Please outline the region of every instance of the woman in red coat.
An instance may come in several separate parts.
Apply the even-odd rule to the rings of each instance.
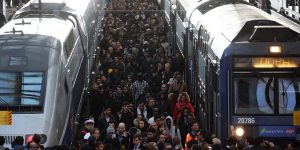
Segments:
[[[177,120],[183,109],[184,108],[190,109],[189,110],[193,115],[195,111],[195,110],[190,102],[190,98],[187,92],[183,92],[179,95],[178,100],[175,106],[175,108],[173,113],[173,117],[175,124]]]

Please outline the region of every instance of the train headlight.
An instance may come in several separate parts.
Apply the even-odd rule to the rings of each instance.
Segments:
[[[282,50],[280,46],[270,46],[269,48],[269,52],[274,54],[278,54],[282,52]]]
[[[240,127],[237,127],[235,130],[236,135],[240,137],[244,135],[244,129]]]

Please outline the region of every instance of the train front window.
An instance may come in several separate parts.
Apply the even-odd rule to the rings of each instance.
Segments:
[[[291,114],[294,110],[296,103],[297,95],[299,95],[300,78],[291,78],[269,77],[235,77],[234,80],[234,96],[233,94],[235,105],[234,112],[237,114],[250,114],[248,113],[255,114]]]
[[[15,73],[11,72],[0,72],[0,105],[3,106],[37,106],[42,104],[41,101],[41,93],[42,89],[43,73],[41,72],[19,72]]]

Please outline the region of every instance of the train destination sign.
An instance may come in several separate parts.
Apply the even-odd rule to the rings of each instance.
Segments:
[[[254,57],[250,58],[234,58],[233,64],[234,68],[297,68],[300,64],[300,59],[296,57]]]

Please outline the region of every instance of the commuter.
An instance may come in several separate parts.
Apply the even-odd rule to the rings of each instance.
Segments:
[[[159,149],[164,149],[164,147],[167,142],[167,136],[163,135],[165,134],[160,134],[159,136],[159,140],[157,141],[157,145]]]
[[[155,118],[160,118],[159,109],[158,105],[151,105],[149,106],[150,108],[151,111],[152,109],[151,113],[152,111],[151,115],[152,114],[150,118],[148,119],[148,123],[151,124],[153,124],[151,123],[155,121]]]
[[[237,150],[237,144],[238,140],[237,137],[232,135],[233,136],[231,136],[228,138],[226,148],[231,150],[232,149],[236,148]]]
[[[122,122],[120,123],[119,123],[116,134],[116,138],[118,142],[118,145],[120,145],[120,149],[123,144],[127,150],[128,146],[129,148],[129,137],[126,131],[126,124]]]
[[[187,150],[191,148],[193,144],[200,144],[202,141],[202,136],[200,130],[199,123],[195,121],[191,123],[191,131],[187,134],[185,142],[185,150]]]
[[[126,72],[125,64],[122,62],[120,57],[119,56],[115,56],[113,61],[110,66],[110,68],[117,68],[118,70],[121,74],[125,72]]]
[[[123,102],[122,109],[117,113],[117,117],[116,117],[118,122],[124,122],[128,128],[129,128],[133,127],[134,113],[131,111],[129,107],[129,103],[127,102]]]
[[[42,146],[41,143],[42,137],[38,134],[34,134],[32,138],[32,142],[33,140],[38,146],[41,150],[45,149],[44,148],[43,144]]]
[[[96,141],[96,142],[101,141],[101,133],[99,129],[97,128],[93,128],[91,131],[91,136],[94,136]]]
[[[40,149],[39,144],[33,141],[29,141],[27,144],[27,146],[28,150],[41,150],[41,147]]]
[[[12,143],[12,150],[28,150],[28,148],[24,146],[24,138],[21,136],[17,136]]]
[[[129,150],[147,150],[147,148],[143,146],[143,144],[141,142],[141,135],[137,134],[135,135],[134,135],[132,139],[133,139],[133,143],[129,148]]]
[[[177,72],[183,73],[184,67],[184,63],[185,65],[184,61],[185,63],[184,59],[179,51],[177,51],[174,58],[172,60],[172,64],[177,67],[174,67],[174,71]]]
[[[98,121],[96,125],[98,129],[99,128],[101,131],[105,131],[108,126],[108,122],[110,121],[114,121],[116,120],[114,116],[112,115],[111,111],[111,107],[109,106],[105,106],[102,113],[100,115],[98,119]]]
[[[293,150],[294,149],[292,144],[293,143],[289,142],[285,144],[284,143],[283,150]]]
[[[162,73],[162,82],[163,84],[167,84],[169,81],[171,77],[172,79],[174,72],[171,71],[171,64],[169,63],[165,63],[164,67],[164,71]]]
[[[202,146],[199,144],[194,144],[191,146],[191,150],[202,150]],[[203,150],[204,150],[204,149],[203,148]]]
[[[252,149],[254,145],[254,141],[253,137],[246,137],[245,140],[245,145],[243,149],[244,150],[251,150]]]
[[[134,105],[136,108],[138,101],[138,99],[141,94],[143,94],[145,87],[146,89],[149,85],[148,86],[148,81],[147,83],[144,79],[143,81],[142,74],[140,71],[137,75],[137,80],[135,82],[134,81],[130,87],[131,90],[134,96]]]
[[[109,77],[111,82],[114,87],[117,85],[119,85],[120,82],[123,77],[124,79],[124,75],[125,76],[123,72],[120,72],[119,68],[115,67],[114,68],[110,68],[108,69],[112,71],[109,71]]]
[[[90,94],[90,112],[92,117],[95,118],[95,122],[99,121],[98,120],[98,118],[103,108],[108,102],[105,101],[108,101],[108,93],[105,89],[105,88],[101,82],[100,76],[97,80],[96,84],[93,85]]]
[[[221,140],[217,138],[212,136],[212,146],[213,150],[221,150],[222,149]]]
[[[86,143],[81,146],[81,150],[96,150],[96,138],[93,136],[89,136]]]
[[[145,118],[141,118],[139,121],[138,126],[137,128],[141,130],[142,134],[143,133],[147,130],[148,126],[148,123],[146,119]]]
[[[183,81],[181,73],[177,72],[176,76],[175,77],[175,81],[174,79],[170,85],[169,89],[169,93],[174,93],[172,92],[177,91],[181,94],[183,92],[187,92],[187,86],[185,82]]]
[[[160,88],[160,90],[156,96],[156,99],[159,100],[167,100],[168,98],[168,85],[166,84],[162,84]]]
[[[106,136],[104,142],[105,140],[105,145],[104,149],[111,150],[116,150],[120,148],[119,142],[116,138],[116,133],[114,128],[110,127],[109,126],[106,130]]]
[[[131,92],[130,91],[128,86],[124,86],[123,89],[123,97],[124,101],[126,101],[130,103],[131,104],[133,104],[133,96]]]
[[[0,150],[8,150],[8,148],[4,147],[5,140],[4,136],[0,136]]]
[[[257,137],[254,139],[254,145],[253,149],[256,150],[267,150],[268,148],[267,149],[268,144],[267,146],[268,143],[265,141],[264,141],[263,137],[259,137],[261,136]]]
[[[95,147],[96,145],[96,150],[104,150],[104,143],[105,142],[97,141]]]
[[[94,123],[95,123],[93,118],[86,118],[84,122],[84,128],[80,131],[79,138],[80,141],[86,141],[91,134],[91,132],[90,134],[91,131],[94,127]]]
[[[145,104],[145,103],[146,102],[141,100],[138,105],[138,107],[137,107],[135,112],[135,116],[141,115],[143,119],[144,118],[148,120],[149,116],[148,110]]]
[[[147,136],[148,141],[151,142],[157,142],[158,137],[157,136],[157,129],[151,127],[146,130]]]
[[[153,91],[153,93],[158,93],[160,90],[161,84],[161,80],[162,80],[160,76],[159,76],[155,66],[155,64],[154,64],[150,66],[149,70],[145,75],[145,77],[144,77],[149,84],[149,87],[151,87],[151,91]]]
[[[177,120],[181,114],[185,107],[186,108],[190,111],[188,112],[191,112],[193,115],[195,111],[195,110],[192,105],[190,101],[190,99],[189,95],[185,92],[184,92],[180,94],[178,98],[178,102],[176,103],[175,108],[173,114],[174,123],[175,122],[177,122]]]
[[[169,93],[168,96],[168,102],[170,105],[171,113],[173,114],[175,112],[175,108],[177,101],[178,103],[179,91],[174,91],[173,93]]]
[[[168,116],[166,119],[166,129],[171,136],[172,138],[177,137],[181,140],[180,130],[175,126],[173,120],[171,116]]]

